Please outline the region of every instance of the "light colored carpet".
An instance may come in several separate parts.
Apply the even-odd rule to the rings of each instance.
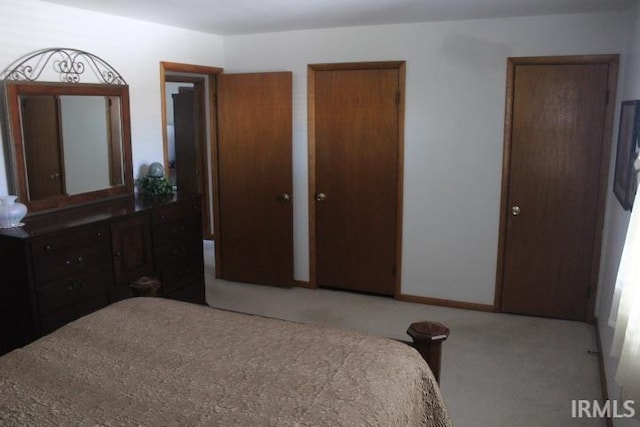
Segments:
[[[601,391],[597,356],[588,352],[596,350],[595,332],[591,325],[578,322],[446,308],[398,301],[388,298],[321,289],[313,290],[298,288],[286,289],[218,280],[214,277],[212,244],[205,243],[205,261],[208,304],[215,307],[308,323],[332,326],[408,340],[406,329],[413,321],[430,320],[442,322],[451,329],[450,338],[444,343],[441,382],[441,389],[454,425],[459,427],[606,426],[602,419],[573,419],[571,415],[572,399],[601,400]]]

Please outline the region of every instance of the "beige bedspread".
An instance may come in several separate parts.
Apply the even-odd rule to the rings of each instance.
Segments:
[[[70,324],[22,349],[18,349],[0,358],[0,425],[56,426],[69,425],[127,426],[131,425],[166,426],[199,425],[243,426],[450,426],[435,379],[417,352],[404,344],[390,340],[351,332],[229,312],[158,298],[134,298],[117,303]]]

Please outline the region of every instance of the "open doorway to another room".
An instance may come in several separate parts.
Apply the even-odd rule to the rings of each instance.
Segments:
[[[292,72],[222,74],[222,69],[193,65],[161,62],[161,93],[164,146],[164,160],[168,175],[175,180],[179,193],[185,188],[187,193],[197,192],[203,194],[203,227],[205,240],[212,240],[215,257],[215,277],[242,282],[287,286],[293,286],[292,127]],[[211,250],[211,242],[205,242],[205,249]]]
[[[166,62],[161,62],[161,93],[163,128],[164,164],[169,179],[177,188],[179,192],[202,194],[203,230],[203,239],[216,242],[218,228],[217,223],[216,206],[217,200],[215,179],[216,151],[216,105],[215,101],[216,85],[216,74],[223,72],[221,68]],[[219,265],[218,251],[216,250],[216,270]]]

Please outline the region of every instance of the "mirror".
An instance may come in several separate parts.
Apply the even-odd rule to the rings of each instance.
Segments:
[[[21,121],[28,189],[28,201],[36,201],[55,196],[80,194],[123,184],[122,167],[122,152],[119,97],[64,95],[60,96],[48,95],[20,96]]]
[[[7,142],[11,160],[9,181],[13,191],[31,212],[61,208],[133,193],[133,184],[131,156],[128,89],[127,85],[62,83],[22,82],[5,81],[4,91],[8,122],[9,137]]]

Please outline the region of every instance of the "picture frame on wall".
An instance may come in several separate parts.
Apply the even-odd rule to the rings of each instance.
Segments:
[[[632,101],[623,101],[621,107],[615,169],[613,190],[615,195],[622,206],[626,210],[631,210],[637,190],[638,176],[638,171],[634,167],[634,163],[637,158],[640,149],[638,140],[640,123],[640,100],[634,100]]]

